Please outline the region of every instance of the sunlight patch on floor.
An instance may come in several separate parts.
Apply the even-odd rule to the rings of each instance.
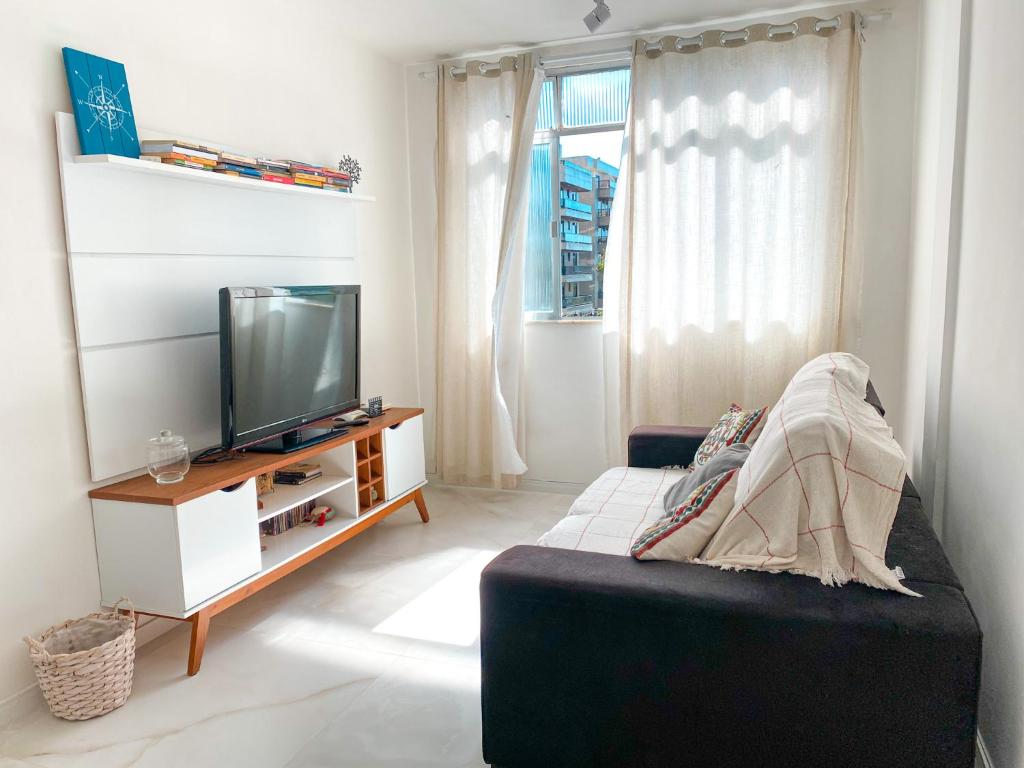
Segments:
[[[499,552],[490,550],[482,550],[375,627],[373,632],[433,642],[462,646],[471,646],[479,635],[479,581],[481,571]]]

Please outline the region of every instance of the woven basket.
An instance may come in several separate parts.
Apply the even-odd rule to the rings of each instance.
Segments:
[[[46,630],[39,638],[25,637],[40,687],[52,713],[58,717],[69,720],[84,720],[103,715],[123,705],[131,693],[135,655],[135,611],[130,601],[123,597],[109,613],[92,613],[83,618],[69,620]],[[122,603],[128,603],[128,614],[117,612]]]

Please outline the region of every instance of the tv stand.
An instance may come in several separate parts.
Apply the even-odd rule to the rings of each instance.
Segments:
[[[331,432],[319,441],[285,454],[241,452],[229,460],[209,465],[194,465],[181,483],[160,486],[147,474],[91,490],[102,605],[113,606],[123,595],[132,599],[137,613],[191,622],[192,631],[187,669],[189,676],[199,672],[211,618],[371,527],[410,502],[415,504],[422,523],[430,521],[421,488],[426,484],[423,448],[422,408],[392,408],[364,426],[330,430],[329,420],[312,426]],[[337,515],[323,526],[304,526],[265,538],[262,551],[258,524],[314,499],[333,508]],[[255,477],[299,461],[318,461],[323,475],[301,486],[280,485],[257,501]]]
[[[291,453],[317,444],[348,433],[348,429],[341,425],[328,427],[307,427],[294,430],[244,449],[247,451],[267,453]]]

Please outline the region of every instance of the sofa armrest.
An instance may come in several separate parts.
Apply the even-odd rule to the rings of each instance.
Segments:
[[[833,768],[874,765],[971,767],[980,663],[981,634],[963,593],[945,585],[910,582],[924,599],[852,585],[828,589],[809,577],[753,572],[727,572],[705,566],[667,562],[639,562],[627,557],[522,545],[506,551],[489,564],[481,576],[481,635],[483,746],[486,762],[503,768],[661,766],[694,765],[784,767],[827,764]]]
[[[692,462],[698,448],[710,431],[708,427],[667,426],[659,425],[642,425],[633,429],[628,438],[628,466],[655,468],[674,465],[687,466]]]

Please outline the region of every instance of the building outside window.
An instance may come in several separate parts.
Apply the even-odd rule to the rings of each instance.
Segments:
[[[610,70],[562,75],[548,78],[543,85],[532,157],[524,307],[530,318],[543,319],[601,316],[603,305],[604,256],[607,243],[609,216],[617,182],[629,89],[629,69]]]

